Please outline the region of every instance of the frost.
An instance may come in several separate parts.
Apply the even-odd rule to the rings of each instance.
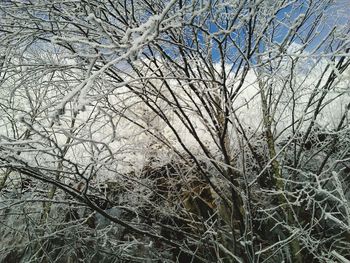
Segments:
[[[301,1],[175,1],[63,1],[33,0],[31,5],[10,1],[0,4],[0,50],[1,56],[0,137],[0,215],[3,223],[1,227],[0,261],[47,262],[188,262],[193,261],[276,262],[333,261],[348,262],[350,214],[349,199],[349,81],[348,31],[343,23],[336,25],[325,12],[336,9],[339,4],[327,1],[310,1],[307,6]],[[331,13],[335,20],[342,21],[337,13]]]

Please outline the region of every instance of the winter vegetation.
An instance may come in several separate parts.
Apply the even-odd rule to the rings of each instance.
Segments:
[[[269,263],[278,262],[350,262],[350,9],[348,0],[121,0],[2,0],[0,4],[0,237],[0,262],[103,262],[209,262]]]

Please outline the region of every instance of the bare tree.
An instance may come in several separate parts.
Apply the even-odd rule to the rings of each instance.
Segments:
[[[142,262],[159,260],[167,262],[324,262],[349,260],[349,163],[349,21],[340,11],[348,8],[340,1],[123,1],[7,1],[0,4],[1,86],[0,152],[2,217],[23,226],[3,225],[1,233],[23,232],[23,239],[1,250],[4,260],[19,260],[16,245],[22,248],[24,260],[51,262],[87,260],[112,262],[127,261]],[[13,207],[21,207],[21,214],[11,217]]]

